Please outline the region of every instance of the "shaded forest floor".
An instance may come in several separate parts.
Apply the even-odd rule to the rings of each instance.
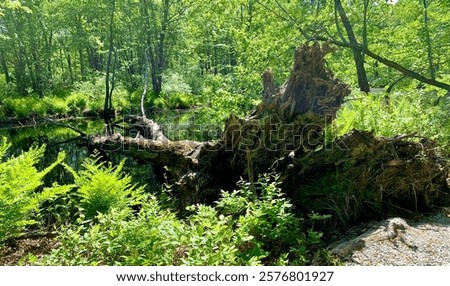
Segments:
[[[51,252],[50,251],[58,246],[58,242],[54,238],[50,236],[41,236],[43,237],[21,238],[16,240],[1,248],[0,249],[0,265],[9,266],[13,266],[27,264],[35,257],[37,259]]]
[[[419,214],[412,218],[406,220],[398,217],[380,221],[373,221],[361,224],[343,233],[339,239],[328,246],[332,253],[346,266],[387,266],[391,265],[404,266],[429,266],[433,265],[440,266],[450,265],[450,217],[450,207],[442,207],[425,214]],[[23,238],[17,239],[11,244],[0,249],[0,265],[8,266],[27,265],[47,254],[53,249],[59,246],[58,240],[50,236],[41,236],[43,237]]]

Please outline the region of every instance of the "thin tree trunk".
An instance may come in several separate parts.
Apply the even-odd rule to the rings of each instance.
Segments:
[[[0,51],[0,63],[1,61],[2,70],[5,76],[6,83],[10,83],[11,82],[11,78],[8,67],[5,56],[3,51]]]
[[[65,52],[68,66],[69,73],[70,79],[70,83],[73,84],[74,82],[74,75],[73,70],[72,61],[71,57],[70,52]]]
[[[165,44],[167,27],[169,14],[170,2],[169,0],[164,0],[163,15],[161,32],[159,36],[158,53],[158,66],[156,78],[156,83],[157,85],[155,89],[155,93],[158,94],[161,92],[162,88],[162,77],[165,67],[166,58],[165,57]]]
[[[105,86],[105,98],[103,111],[104,119],[106,126],[106,133],[109,134],[111,133],[111,117],[112,103],[111,99],[112,95],[112,90],[110,90],[110,84],[112,55],[114,47],[113,48],[114,42],[114,34],[113,36],[114,29],[113,25],[114,25],[115,4],[115,0],[112,0],[112,8],[109,26],[109,45],[107,63],[106,67]]]
[[[364,64],[364,52],[359,49],[352,49],[354,57],[357,72],[358,82],[359,87],[361,91],[366,92],[370,92],[370,89]],[[359,46],[359,44],[354,33],[353,29],[347,16],[340,0],[335,0],[335,7],[338,12],[347,34],[351,46]]]
[[[152,89],[155,94],[159,94],[161,92],[161,88],[159,70],[158,57],[154,54],[156,53],[154,37],[152,36],[150,28],[153,26],[150,21],[150,17],[148,9],[148,5],[147,0],[141,0],[141,4],[142,14],[144,18],[146,28],[145,33],[146,41],[151,68]]]
[[[83,49],[79,48],[81,49],[78,50],[79,54],[80,67],[81,79],[82,81],[86,81],[87,78],[86,75],[85,59],[84,58]]]
[[[430,77],[434,80],[435,78],[435,70],[433,62],[433,57],[431,39],[430,35],[429,24],[428,9],[429,3],[427,3],[427,0],[423,0],[424,16],[424,25],[425,33],[427,48],[427,56],[429,68]]]

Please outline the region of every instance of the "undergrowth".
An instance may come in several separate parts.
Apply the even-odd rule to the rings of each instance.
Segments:
[[[61,91],[57,91],[40,96],[33,93],[26,95],[20,95],[13,89],[4,83],[0,85],[0,120],[10,118],[20,119],[39,116],[80,116],[87,112],[102,112],[104,101],[104,78],[98,77],[92,81],[78,82],[71,88]],[[138,106],[139,98],[139,94],[128,93],[123,86],[119,86],[114,90],[113,99],[113,105],[116,111],[128,110],[133,106]]]
[[[215,206],[195,205],[188,208],[192,215],[180,220],[172,211],[163,208],[156,197],[149,194],[137,213],[130,208],[111,208],[106,212],[98,213],[94,220],[87,220],[64,227],[59,233],[60,246],[42,260],[39,264],[48,265],[301,265],[310,264],[314,258],[325,253],[319,246],[321,234],[313,229],[302,230],[302,221],[292,213],[292,206],[282,193],[278,185],[270,177],[262,177],[257,188],[258,195],[254,194],[247,183],[241,182],[240,189],[231,193],[224,192]]]
[[[419,136],[427,137],[437,142],[439,147],[445,154],[450,155],[450,114],[448,111],[450,108],[450,101],[447,97],[438,98],[431,93],[418,90],[391,94],[371,94],[367,95],[363,93],[355,92],[351,96],[338,112],[337,117],[333,124],[328,130],[328,140],[348,133],[353,129],[373,131],[375,135],[388,137],[397,135],[415,133]]]
[[[144,187],[133,184],[133,178],[123,172],[124,161],[115,166],[101,162],[99,157],[86,158],[80,170],[76,172],[64,162],[65,157],[62,152],[54,163],[40,171],[34,167],[43,155],[46,146],[32,148],[16,157],[8,156],[0,165],[0,243],[22,236],[43,226],[39,221],[52,216],[59,246],[43,258],[38,258],[29,253],[22,259],[22,263],[45,265],[306,265],[314,263],[335,263],[321,244],[321,232],[311,227],[311,221],[319,221],[326,218],[317,215],[303,219],[294,214],[292,205],[282,192],[275,176],[262,176],[255,184],[255,188],[251,188],[249,183],[243,181],[238,184],[239,188],[232,192],[223,192],[221,198],[213,205],[198,204],[188,207],[187,216],[182,217],[161,198],[144,192]],[[73,184],[58,186],[44,187],[43,177],[58,165],[64,167],[73,177]],[[6,156],[9,145],[4,138],[0,147],[0,154]],[[66,207],[54,207],[62,203]],[[55,203],[43,204],[47,200]]]
[[[41,171],[37,170],[35,166],[44,155],[45,146],[33,147],[28,151],[23,153],[16,157],[12,156],[0,162],[0,244],[8,239],[12,239],[25,235],[27,226],[34,225],[36,222],[37,213],[41,204],[45,201],[51,200],[67,192],[73,187],[69,185],[59,186],[55,183],[52,187],[43,187],[43,177],[58,165],[65,159],[65,153],[60,153],[56,161],[46,168]],[[6,156],[10,146],[3,137],[0,147],[0,157]]]

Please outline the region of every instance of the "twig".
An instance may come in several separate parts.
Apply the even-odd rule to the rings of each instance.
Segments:
[[[415,131],[414,133],[404,134],[399,135],[389,138],[385,138],[389,141],[401,140],[409,138],[426,138],[428,137],[417,135],[417,134]]]
[[[86,137],[87,135],[87,134],[80,130],[72,126],[64,124],[59,123],[54,121],[50,119],[44,119],[47,121],[55,125],[63,127],[68,128],[78,133],[82,136]]]
[[[75,137],[77,138],[71,138],[71,139],[60,142],[58,142],[49,146],[50,148],[55,147],[59,145],[65,144],[68,143],[75,141],[81,140],[80,139],[80,137]]]

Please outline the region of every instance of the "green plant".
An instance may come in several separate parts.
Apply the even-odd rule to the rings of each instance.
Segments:
[[[41,203],[54,198],[67,192],[72,187],[67,185],[63,186],[59,186],[55,184],[51,187],[46,188],[42,188],[43,183],[42,178],[63,161],[65,157],[65,153],[59,153],[57,160],[48,167],[41,171],[39,171],[34,167],[42,157],[46,146],[39,147],[33,147],[28,151],[16,157],[11,157],[5,160],[0,163],[0,243],[4,240],[21,236],[24,232],[27,225],[35,224],[34,214],[38,209]],[[3,138],[0,147],[0,156],[5,156],[10,145],[7,143],[5,138]]]
[[[122,172],[124,165],[124,160],[117,166],[100,162],[101,157],[91,157],[84,160],[82,166],[83,170],[80,170],[78,173],[65,163],[64,165],[69,172],[73,175],[75,185],[77,189],[76,193],[80,199],[80,207],[82,211],[87,218],[93,218],[99,213],[105,214],[113,208],[121,209],[141,203],[143,190],[145,188],[133,185],[131,176],[127,175]]]
[[[291,256],[290,259],[307,261],[307,257],[300,257],[298,252],[295,256],[290,255],[295,253],[290,250],[297,249],[303,243],[301,229],[301,220],[292,213],[292,204],[284,196],[277,182],[278,177],[272,178],[268,176],[262,176],[255,185],[255,193],[250,183],[244,182],[239,183],[240,189],[231,193],[223,192],[221,201],[220,199],[217,205],[221,213],[234,216],[241,232],[248,233],[253,237],[252,241],[255,246],[263,250],[259,252],[266,252],[268,256],[268,260],[274,262],[280,257],[286,257]]]
[[[450,130],[450,116],[448,112],[448,104],[443,99],[440,105],[435,103],[437,97],[433,97],[433,93],[419,90],[405,92],[406,91],[388,95],[388,94],[367,95],[358,92],[354,92],[352,97],[348,101],[339,111],[333,125],[328,127],[327,137],[328,141],[347,133],[352,129],[367,130],[372,130],[376,135],[387,136],[395,136],[401,134],[415,133],[437,141],[443,151],[449,154],[450,138],[447,131]],[[386,103],[386,97],[389,97],[389,104]]]
[[[302,265],[310,263],[313,258],[320,255],[321,233],[311,228],[303,232],[301,226],[301,220],[292,213],[292,207],[273,178],[266,176],[260,179],[256,185],[257,195],[251,190],[248,183],[241,182],[240,189],[232,193],[223,193],[216,206],[195,205],[187,208],[192,214],[182,220],[169,210],[163,210],[160,203],[154,196],[146,196],[140,200],[142,209],[134,214],[130,208],[119,206],[110,208],[108,212],[98,213],[94,220],[90,219],[81,223],[63,228],[59,233],[60,247],[37,263],[47,265],[264,265]],[[309,217],[312,222],[323,218],[317,215]]]
[[[192,95],[183,93],[169,93],[167,94],[162,94],[158,97],[154,99],[154,105],[160,108],[167,109],[186,109],[190,107],[193,103],[193,100]]]
[[[133,215],[130,209],[112,209],[106,214],[98,214],[96,222],[91,221],[77,226],[69,226],[60,231],[59,239],[61,246],[46,257],[39,263],[46,265],[171,265],[176,263],[176,258],[182,256],[182,251],[179,247],[179,238],[183,232],[183,226],[174,215],[166,211],[161,210],[155,198],[150,197],[137,216]]]
[[[87,108],[87,102],[88,96],[85,95],[77,92],[72,92],[65,100],[67,104],[69,114],[70,113],[72,113],[78,115],[82,114],[82,111]]]

